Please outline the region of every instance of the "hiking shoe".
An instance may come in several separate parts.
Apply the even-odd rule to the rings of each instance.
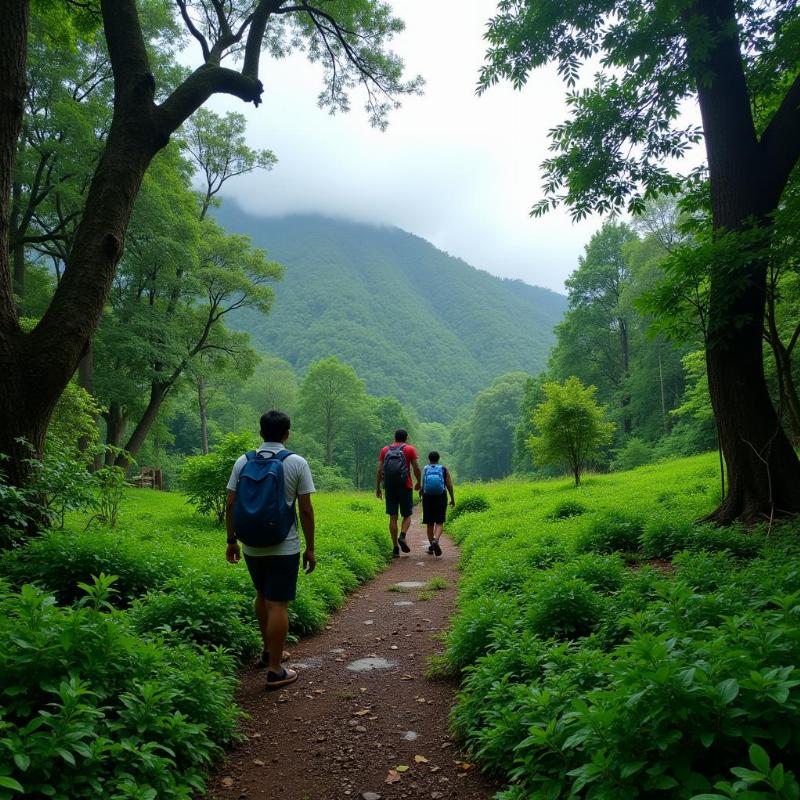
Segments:
[[[292,683],[297,680],[298,674],[296,671],[288,668],[283,668],[280,674],[268,670],[266,682],[266,689],[271,690],[278,689]]]
[[[441,548],[437,539],[434,539],[431,545],[431,547],[435,556],[439,557],[443,554]]]
[[[393,547],[392,556],[394,558],[398,558],[400,554],[399,546],[395,546]]]
[[[398,541],[400,549],[405,553],[409,553],[412,549],[407,544],[405,536],[401,536]]]
[[[433,545],[431,543],[426,550],[427,554],[433,555],[434,553]]]

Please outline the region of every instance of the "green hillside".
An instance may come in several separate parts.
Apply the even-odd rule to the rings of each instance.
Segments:
[[[427,241],[396,228],[381,227],[309,215],[269,218],[251,217],[229,202],[216,215],[229,231],[247,234],[286,267],[285,278],[277,287],[277,303],[269,316],[243,312],[232,324],[251,333],[256,347],[284,358],[301,371],[320,358],[334,354],[357,370],[371,394],[393,396],[416,409],[425,419],[449,422],[457,410],[500,374],[518,369],[534,374],[543,368],[554,339],[552,331],[566,308],[565,298],[548,290],[493,276],[437,249]]]

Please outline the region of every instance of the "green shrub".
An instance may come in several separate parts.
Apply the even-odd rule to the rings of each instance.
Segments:
[[[625,564],[621,557],[615,554],[605,555],[586,554],[575,558],[559,566],[556,573],[562,576],[580,579],[597,591],[603,593],[612,593],[617,591],[622,587],[626,572]]]
[[[532,587],[535,599],[528,615],[528,621],[533,631],[544,638],[573,639],[588,635],[595,629],[601,618],[602,608],[601,598],[588,583],[577,578],[564,578],[559,575],[552,575]]]
[[[0,650],[0,689],[3,735],[0,739],[0,772],[20,784],[25,797],[97,798],[130,797],[186,800],[203,789],[205,771],[222,747],[234,740],[238,712],[233,703],[233,662],[222,654],[143,642],[129,631],[122,614],[108,614],[109,579],[100,577],[79,608],[59,608],[48,595],[28,584],[18,593],[0,585],[0,641],[14,644]]]
[[[729,582],[738,569],[737,561],[728,551],[718,552],[693,552],[685,551],[674,555],[673,562],[677,576],[696,591],[705,593],[715,591]]]
[[[636,437],[630,437],[626,442],[624,446],[616,451],[614,459],[612,463],[612,469],[616,471],[630,470],[644,465],[650,463],[653,459],[653,447]]]
[[[456,672],[473,663],[488,651],[492,642],[495,629],[506,621],[519,619],[520,611],[518,601],[513,596],[502,594],[494,596],[483,596],[461,603],[461,612],[455,619],[445,638],[446,647],[445,656],[450,671]]]
[[[161,591],[149,593],[133,605],[130,613],[135,629],[142,634],[173,635],[184,641],[211,647],[222,647],[240,662],[256,653],[261,649],[261,641],[255,621],[251,596],[224,590],[210,590],[205,582],[191,575],[170,580]]]
[[[657,517],[648,521],[640,538],[641,550],[644,556],[651,558],[669,559],[677,552],[686,548],[694,534],[694,526],[689,520],[671,517]]]
[[[103,573],[116,575],[114,602],[124,607],[148,591],[159,587],[182,569],[180,556],[162,544],[137,542],[106,530],[77,531],[52,531],[30,542],[24,547],[5,554],[0,562],[0,572],[16,585],[32,581],[54,593],[61,603],[71,603],[84,595],[78,584],[91,582],[92,576]]]
[[[455,507],[450,510],[449,519],[454,520],[464,514],[471,513],[478,513],[486,511],[490,508],[489,500],[482,494],[475,493],[460,497]]]
[[[643,530],[643,523],[641,518],[618,511],[609,511],[598,515],[578,537],[576,541],[576,550],[583,553],[588,552],[604,553],[621,552],[634,552],[638,550],[640,537]]]
[[[727,551],[740,558],[751,558],[758,555],[765,542],[763,530],[734,525],[727,527],[721,527],[708,524],[695,527],[695,534],[688,543],[689,549],[695,550],[718,551]]]
[[[202,514],[213,514],[220,524],[224,519],[227,491],[226,487],[235,461],[244,453],[255,448],[253,435],[245,433],[235,434],[231,433],[223,437],[208,454],[188,457],[185,461],[181,473],[181,485],[187,495],[187,501]]]
[[[585,506],[579,502],[574,500],[566,500],[558,503],[551,514],[551,518],[556,520],[569,518],[582,515],[587,510]]]

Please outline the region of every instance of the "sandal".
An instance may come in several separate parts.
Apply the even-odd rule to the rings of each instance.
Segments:
[[[266,685],[266,689],[270,690],[277,689],[292,683],[298,679],[298,673],[294,670],[286,668],[283,668],[281,674],[275,673],[269,671],[267,675]]]
[[[261,656],[256,660],[255,665],[256,667],[260,668],[269,667],[269,655],[266,651],[262,651]],[[286,650],[282,651],[281,661],[284,662],[288,660],[291,656],[290,652]]]

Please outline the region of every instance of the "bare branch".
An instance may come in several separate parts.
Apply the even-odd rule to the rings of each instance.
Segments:
[[[202,51],[204,61],[208,61],[210,57],[210,52],[208,43],[205,37],[197,28],[194,24],[189,15],[185,0],[176,0],[178,6],[185,24],[191,34],[200,44]]]

